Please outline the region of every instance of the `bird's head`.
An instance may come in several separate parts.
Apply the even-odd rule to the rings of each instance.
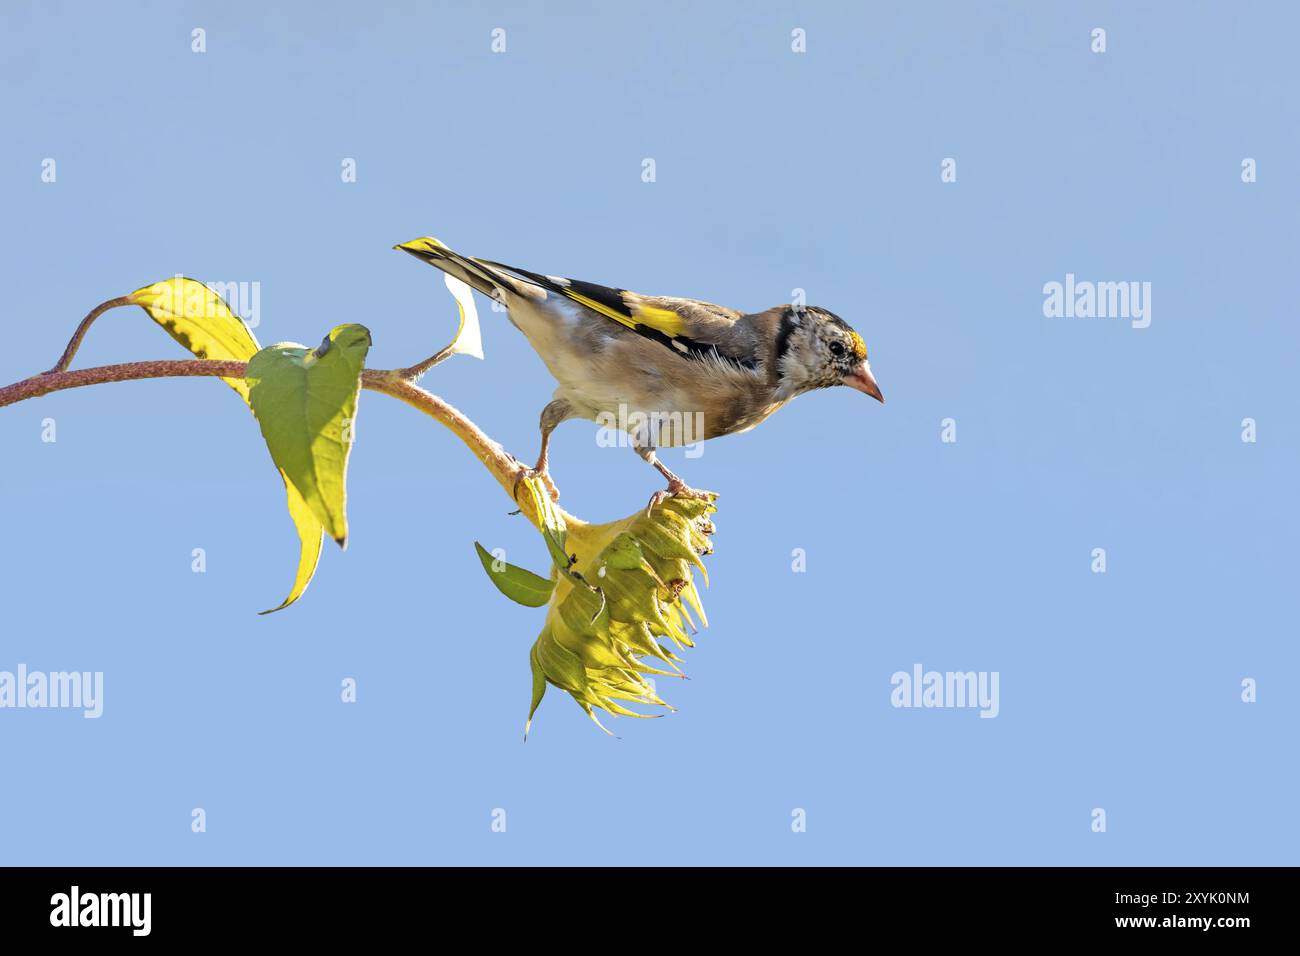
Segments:
[[[861,336],[840,317],[824,309],[791,305],[784,308],[779,321],[776,346],[776,360],[781,392],[788,398],[812,389],[841,385],[847,385],[884,403],[883,395],[870,370],[866,346]]]

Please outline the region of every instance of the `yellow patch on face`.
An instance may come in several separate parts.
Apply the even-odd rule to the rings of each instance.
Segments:
[[[851,331],[850,336],[855,357],[864,361],[867,357],[867,349],[864,341],[860,335],[855,331]]]

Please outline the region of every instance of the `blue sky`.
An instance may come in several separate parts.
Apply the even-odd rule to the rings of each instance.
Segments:
[[[371,328],[373,367],[406,365],[446,342],[455,312],[436,272],[389,247],[429,233],[470,254],[649,293],[693,296],[757,311],[800,289],[863,332],[887,406],[845,389],[802,397],[754,432],[663,457],[691,483],[722,492],[706,631],[685,662],[691,679],[662,689],[679,711],[658,721],[615,721],[612,741],[553,688],[524,744],[528,654],[542,617],[497,595],[473,555],[474,539],[540,570],[544,548],[465,449],[446,430],[386,397],[363,392],[349,482],[350,549],[328,549],[307,596],[289,611],[259,619],[288,590],[296,547],[281,488],[252,418],[229,390],[205,380],[137,382],[63,393],[1,410],[0,669],[103,671],[105,713],[0,709],[0,863],[511,863],[1247,864],[1295,862],[1297,425],[1296,222],[1295,11],[1276,4],[371,4],[137,3],[119,6],[14,2],[0,10],[3,383],[49,368],[90,306],[175,273],[260,285],[260,340],[314,342],[343,321]],[[555,386],[524,338],[483,307],[485,361],[449,360],[424,380],[522,458],[536,452],[536,417]],[[556,432],[552,466],[567,509],[595,521],[629,514],[660,482],[629,450],[597,447],[595,425],[572,421]],[[924,669],[999,673],[1000,713],[891,707],[891,674]],[[1151,283],[1151,323],[1044,316],[1044,284],[1078,280]],[[78,365],[184,356],[139,310],[115,310],[93,328]],[[339,702],[346,677],[358,681],[358,703]],[[204,808],[208,832],[191,833],[192,809]]]

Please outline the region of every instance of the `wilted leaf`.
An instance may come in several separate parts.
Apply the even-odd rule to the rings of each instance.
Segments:
[[[530,607],[540,607],[548,602],[555,585],[553,581],[539,576],[523,568],[499,560],[475,541],[475,547],[483,567],[494,584],[505,596],[518,603]]]
[[[364,326],[349,323],[333,329],[316,350],[289,343],[263,348],[248,363],[246,376],[250,389],[250,403],[274,461],[300,494],[307,507],[336,542],[346,547],[346,469],[351,446],[361,374],[372,337]]]
[[[460,314],[460,322],[452,343],[442,351],[448,354],[464,354],[483,360],[481,331],[473,291],[468,284],[446,272],[444,276],[445,284],[457,302]],[[410,253],[427,262],[431,255],[438,255],[437,250],[446,249],[445,245],[433,237],[423,237],[404,243],[398,244],[394,248]]]
[[[471,288],[468,284],[447,273],[444,277],[445,284],[457,302],[460,314],[460,323],[451,347],[454,353],[467,355],[483,360],[481,331],[477,311]]]

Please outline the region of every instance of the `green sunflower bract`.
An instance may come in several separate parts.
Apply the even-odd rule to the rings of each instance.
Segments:
[[[543,628],[529,655],[534,685],[524,737],[549,683],[567,692],[605,733],[596,711],[631,717],[661,716],[630,709],[629,703],[671,708],[647,678],[658,676],[683,677],[676,652],[693,645],[692,634],[707,624],[693,574],[697,569],[707,584],[702,556],[712,553],[710,538],[715,529],[709,515],[716,510],[711,500],[672,498],[645,512],[612,523],[593,525],[560,515],[536,480],[525,482],[539,507],[543,532],[556,558],[557,580]]]

